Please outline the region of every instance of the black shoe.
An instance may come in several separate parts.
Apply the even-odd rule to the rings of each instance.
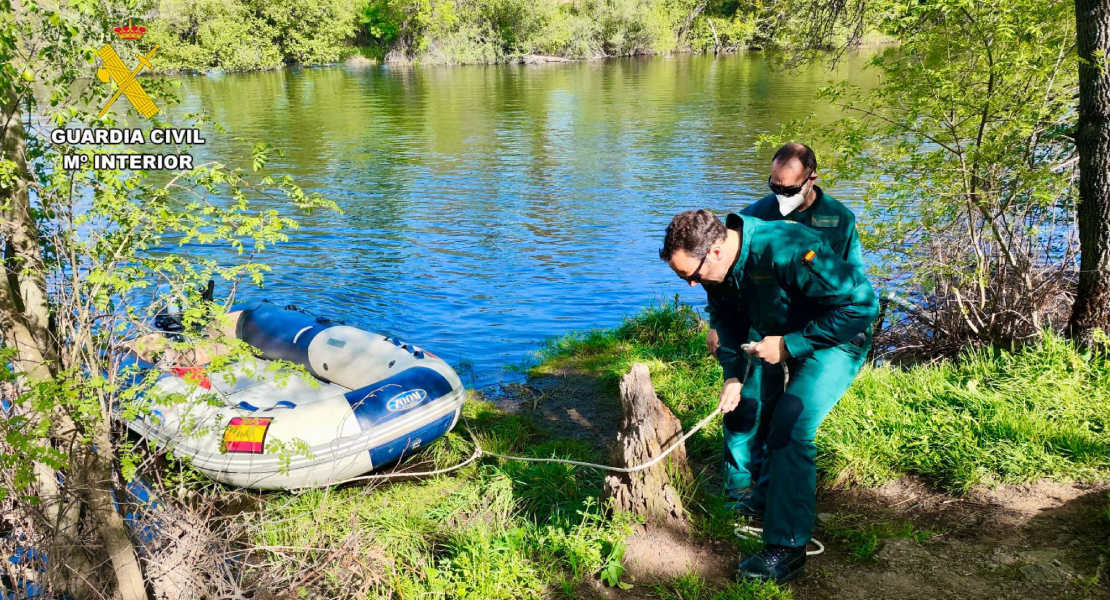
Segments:
[[[804,572],[806,557],[806,546],[795,547],[772,545],[767,545],[760,552],[743,560],[739,565],[738,574],[741,579],[750,580],[772,581],[778,583],[783,583],[796,578]]]

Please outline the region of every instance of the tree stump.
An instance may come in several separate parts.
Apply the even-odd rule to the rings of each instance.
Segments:
[[[619,384],[623,417],[613,458],[615,465],[626,468],[648,462],[683,436],[681,424],[673,414],[658,398],[654,391],[647,366],[637,362]],[[671,479],[672,475],[690,483],[693,477],[687,462],[686,450],[682,444],[657,465],[634,473],[614,473],[607,475],[604,487],[604,497],[613,499],[613,510],[629,511],[645,516],[647,526],[665,528],[678,533],[689,534],[689,528],[678,491]]]

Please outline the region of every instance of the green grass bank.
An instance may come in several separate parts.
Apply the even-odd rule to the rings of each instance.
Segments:
[[[336,598],[595,598],[597,586],[631,584],[651,597],[693,600],[787,599],[792,592],[768,584],[710,585],[694,574],[659,582],[629,582],[622,565],[625,538],[635,521],[630,515],[609,516],[599,500],[602,476],[595,471],[560,465],[482,461],[453,474],[423,480],[270,496],[254,535],[259,548],[286,563],[294,580],[300,565],[341,549],[353,558],[305,583],[302,589]],[[910,367],[868,367],[824,424],[818,439],[820,465],[825,486],[871,486],[913,473],[957,493],[977,485],[1027,482],[1045,478],[1086,481],[1105,478],[1110,470],[1110,359],[1104,351],[1080,351],[1067,341],[1051,335],[1015,353],[985,350],[971,352],[952,362]],[[647,309],[615,329],[571,335],[549,342],[530,369],[530,375],[595,378],[602,393],[615,393],[618,380],[635,361],[648,363],[659,396],[688,427],[715,409],[721,369],[705,352],[705,325],[689,306],[668,305]],[[405,465],[416,470],[453,465],[471,455],[473,439],[496,452],[605,461],[604,454],[589,444],[553,435],[527,413],[509,414],[474,392],[459,428]],[[726,540],[733,545],[732,520],[716,492],[721,436],[718,424],[691,438],[687,449],[702,473],[695,485],[682,491],[698,539]],[[857,523],[847,517],[824,525],[823,534],[845,542],[861,560],[872,556],[879,539],[895,537],[929,538],[909,525]]]
[[[624,541],[637,519],[626,513],[612,515],[600,504],[601,476],[594,471],[561,465],[487,461],[446,476],[374,486],[315,490],[299,494],[269,496],[252,530],[253,546],[287,571],[290,585],[304,597],[489,599],[520,598],[593,598],[599,586],[639,587],[661,598],[700,600],[790,600],[791,593],[772,584],[733,584],[713,587],[693,575],[663,582],[631,582],[623,570]],[[405,465],[415,470],[446,467],[466,459],[472,451],[471,439],[496,452],[597,461],[606,460],[597,450],[581,442],[549,438],[527,416],[507,414],[475,393],[466,406],[464,423],[451,434]],[[718,502],[711,508],[695,504],[701,526],[716,525],[720,536],[730,535],[728,516]],[[304,564],[328,565],[320,571],[304,569]]]
[[[974,485],[1017,484],[1044,479],[1088,481],[1105,477],[1110,469],[1110,357],[1105,350],[1079,350],[1069,341],[1048,332],[1040,341],[1015,352],[987,349],[969,351],[956,360],[908,367],[865,367],[818,433],[819,465],[827,485],[876,485],[907,475],[920,475],[949,491],[965,491]],[[637,361],[648,363],[659,397],[689,426],[715,408],[722,372],[705,350],[705,327],[691,307],[670,305],[648,309],[615,330],[590,332],[553,341],[542,353],[542,361],[531,371],[537,375],[576,370],[595,374],[613,384]]]

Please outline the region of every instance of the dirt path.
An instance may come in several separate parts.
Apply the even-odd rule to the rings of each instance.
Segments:
[[[978,491],[958,499],[914,482],[902,481],[876,489],[822,495],[818,509],[834,515],[860,515],[868,522],[896,521],[912,523],[916,529],[938,533],[923,541],[905,538],[883,540],[873,560],[857,560],[845,543],[832,538],[827,554],[813,559],[808,576],[793,586],[797,598],[896,598],[907,599],[960,598],[965,599],[1110,597],[1104,548],[1108,537],[1106,514],[1108,484],[1084,487],[1043,482],[1035,485]],[[828,532],[829,527],[819,527],[818,535]]]
[[[1110,598],[1110,521],[1106,518],[1110,497],[1110,482],[1087,486],[1043,482],[1031,485],[976,490],[961,497],[945,494],[920,481],[904,480],[875,489],[822,492],[818,500],[819,520],[816,537],[826,543],[826,553],[809,559],[806,576],[788,585],[796,599],[899,600],[960,599],[964,600],[1088,598]],[[568,376],[543,378],[490,391],[487,395],[508,411],[532,413],[538,425],[551,436],[579,438],[604,449],[613,438],[620,419],[618,402],[589,378]],[[657,532],[630,537],[625,560],[638,585],[627,592],[599,586],[581,590],[584,596],[619,599],[653,598],[652,583],[696,571],[711,585],[721,586],[730,580],[740,552],[732,542],[696,543]],[[857,558],[861,534],[869,530],[882,539],[872,556]],[[912,531],[920,540],[903,536]]]

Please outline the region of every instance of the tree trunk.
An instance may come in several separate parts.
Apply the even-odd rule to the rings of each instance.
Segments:
[[[681,424],[669,409],[661,403],[654,391],[647,366],[637,362],[620,383],[623,422],[617,436],[618,445],[614,452],[615,465],[623,467],[630,467],[648,462],[682,437]],[[613,499],[613,510],[630,511],[644,516],[648,526],[661,527],[685,534],[689,531],[681,499],[671,476],[692,482],[692,474],[687,463],[685,447],[679,446],[661,462],[645,470],[628,474],[611,474],[605,478],[604,497]]]
[[[148,597],[134,546],[130,537],[127,525],[117,509],[111,492],[113,484],[112,474],[114,458],[111,449],[115,447],[111,442],[107,424],[103,424],[97,435],[97,447],[91,457],[93,466],[90,471],[84,498],[97,531],[107,552],[116,583],[118,596],[123,600],[144,600]]]
[[[677,29],[675,38],[676,42],[676,46],[680,44],[686,32],[692,26],[693,22],[704,10],[708,4],[708,0],[700,0],[698,3],[687,17],[683,24]]]
[[[51,537],[47,544],[46,555],[60,567],[48,572],[49,588],[66,591],[75,598],[93,598],[96,594],[91,584],[94,569],[85,551],[80,529],[80,516],[81,508],[79,500],[67,494],[58,481],[59,472],[40,462],[35,464],[35,481],[33,488],[35,495],[40,501],[41,516]]]
[[[56,339],[50,324],[50,311],[40,233],[30,205],[25,149],[26,140],[17,97],[4,95],[0,107],[0,142],[4,160],[14,165],[16,175],[10,186],[0,188],[0,238],[3,244],[3,275],[0,279],[0,340],[15,351],[12,366],[26,384],[53,379],[62,372]],[[86,555],[79,538],[80,501],[84,501],[95,528],[109,554],[119,594],[125,600],[147,598],[134,547],[111,496],[113,445],[108,432],[109,423],[103,422],[95,435],[100,455],[94,455],[92,474],[71,468],[59,485],[58,471],[43,464],[36,465],[34,485],[43,509],[45,523],[52,536],[48,546],[50,563],[69,594],[77,598],[103,597],[102,591],[90,586],[94,568]],[[51,439],[55,447],[69,450],[71,464],[81,452],[78,426],[60,403],[49,414]],[[83,488],[82,498],[73,497],[73,488]]]
[[[45,268],[42,258],[37,224],[31,215],[29,197],[26,181],[25,135],[17,98],[5,97],[1,113],[0,131],[4,160],[12,162],[18,176],[13,178],[11,187],[0,188],[0,237],[3,241],[3,257],[6,277],[0,282],[0,332],[6,344],[17,352],[12,365],[19,371],[37,379],[47,379],[55,373],[57,368],[55,348],[49,326],[49,307],[46,296]]]
[[[36,224],[30,213],[30,203],[26,181],[25,134],[16,97],[5,96],[0,114],[0,142],[4,160],[12,163],[18,176],[12,178],[10,187],[0,187],[0,237],[3,241],[3,276],[0,280],[0,337],[5,345],[16,352],[11,363],[14,370],[30,380],[47,380],[53,377],[58,367],[49,330],[49,309],[46,299],[46,288]],[[40,462],[35,467],[34,491],[40,502],[41,515],[52,538],[45,548],[54,565],[61,567],[53,573],[62,587],[77,597],[91,597],[95,593],[87,584],[92,570],[79,536],[80,505],[60,484],[58,471]],[[63,415],[54,415],[52,433],[57,434],[59,428],[65,427],[71,436],[77,433],[64,425],[69,420]]]
[[[1110,0],[1075,0],[1079,65],[1079,97],[1076,141],[1079,157],[1079,201],[1077,213],[1080,240],[1081,270],[1070,326],[1073,336],[1088,342],[1092,332],[1098,327],[1110,333],[1110,61]]]

